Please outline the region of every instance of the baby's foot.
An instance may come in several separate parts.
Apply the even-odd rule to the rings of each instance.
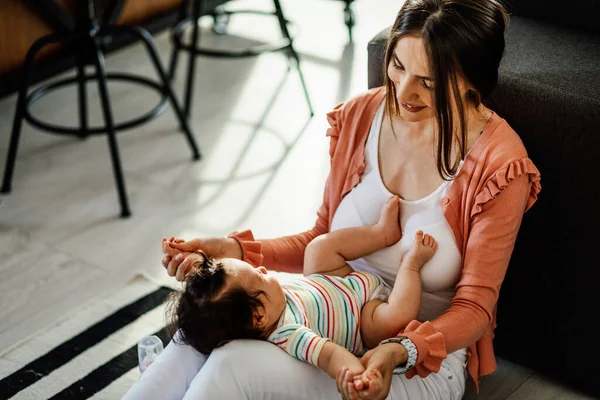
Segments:
[[[418,272],[424,264],[432,258],[436,251],[438,246],[436,240],[431,236],[419,230],[415,235],[415,240],[412,247],[404,256],[401,264],[401,268],[406,267],[416,269]]]
[[[380,231],[384,237],[386,246],[390,246],[398,242],[402,237],[399,221],[399,200],[397,196],[391,196],[383,207],[380,218],[376,226]]]

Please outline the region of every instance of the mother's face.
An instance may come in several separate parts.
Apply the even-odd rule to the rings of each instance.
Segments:
[[[410,36],[403,36],[398,40],[390,60],[387,70],[388,77],[395,87],[397,100],[400,106],[400,112],[403,119],[412,122],[420,121],[434,117],[432,106],[433,102],[433,91],[434,83],[429,76],[429,65],[423,41],[420,37]]]
[[[400,112],[403,119],[410,122],[422,121],[434,117],[433,105],[434,101],[434,82],[429,75],[429,62],[422,38],[415,36],[403,36],[397,42],[387,69],[388,77],[395,87],[397,100],[400,106]],[[467,89],[473,89],[461,75],[456,76],[459,94],[465,102]],[[453,96],[450,96],[451,109],[456,110],[456,103]]]

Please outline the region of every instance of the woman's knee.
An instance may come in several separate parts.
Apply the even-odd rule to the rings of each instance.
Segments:
[[[203,398],[201,399],[246,398],[253,398],[259,395],[266,399],[307,398],[316,399],[321,398],[313,393],[308,393],[311,385],[321,386],[321,390],[333,389],[336,394],[335,383],[325,373],[310,365],[295,359],[271,343],[253,340],[236,340],[214,351],[190,387],[186,399]]]
[[[252,340],[235,340],[213,351],[210,356],[201,374],[217,374],[222,378],[241,380],[247,377],[250,380],[259,379],[266,374],[278,370],[277,364],[285,363],[290,361],[291,357],[281,350],[272,344],[264,341]]]
[[[267,382],[260,382],[268,380],[268,372],[263,370],[266,366],[266,360],[273,360],[273,357],[277,358],[277,353],[273,354],[273,350],[280,351],[271,344],[265,342],[250,340],[236,340],[216,349],[212,352],[203,368],[192,382],[184,399],[195,399],[199,398],[207,400],[229,398],[242,399],[250,397],[252,393],[257,393],[258,387],[265,387]]]

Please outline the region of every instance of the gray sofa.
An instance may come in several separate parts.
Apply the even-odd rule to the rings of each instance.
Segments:
[[[525,216],[500,297],[495,343],[500,367],[496,373],[484,379],[480,399],[506,399],[533,375],[548,384],[551,380],[600,398],[600,348],[597,344],[600,331],[598,290],[600,258],[600,95],[600,2],[593,0],[576,0],[580,20],[567,13],[566,27],[560,24],[560,17],[548,13],[556,2],[545,2],[544,21],[527,18],[520,15],[535,16],[535,0],[520,0],[521,9],[514,10],[507,30],[505,55],[501,67],[498,87],[485,103],[508,121],[520,136],[542,175],[542,192],[536,205]],[[383,81],[382,61],[388,32],[387,28],[369,42],[369,87],[381,86]],[[515,396],[509,398],[555,398],[551,389],[546,395]],[[465,399],[476,398],[471,383]],[[562,1],[556,9],[570,8]],[[582,29],[574,29],[579,20]]]

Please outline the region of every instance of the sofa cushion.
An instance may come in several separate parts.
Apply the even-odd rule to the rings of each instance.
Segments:
[[[369,41],[368,46],[368,85],[369,89],[383,85],[384,73],[385,69],[383,67],[385,53],[387,40],[390,32],[390,28],[386,28]]]
[[[537,92],[558,90],[577,97],[585,104],[598,106],[600,99],[600,79],[598,79],[598,69],[600,65],[600,35],[589,34],[559,27],[525,18],[512,17],[507,30],[505,54],[500,69],[500,87],[506,77],[512,77]],[[389,35],[388,27],[374,37],[368,44],[369,89],[383,84],[383,63],[387,39]]]
[[[559,26],[572,28],[580,30],[585,30],[591,33],[595,33],[600,34],[600,2],[596,0],[570,0],[568,3],[563,0],[520,0],[516,1],[505,2],[511,15],[530,18],[535,20],[549,22]]]
[[[600,36],[558,27],[524,18],[513,17],[507,31],[505,56],[501,65],[498,87],[487,101],[488,106],[504,117],[521,137],[531,157],[541,172],[543,189],[538,202],[525,217],[500,296],[495,345],[499,355],[595,395],[600,395],[600,382],[587,374],[600,371],[596,360],[600,357],[600,348],[591,344],[597,342],[600,321],[593,315],[599,301],[590,302],[598,288],[597,271],[591,267],[600,256],[600,245],[581,250],[581,237],[594,243],[599,240],[600,212],[598,213],[600,157]]]

